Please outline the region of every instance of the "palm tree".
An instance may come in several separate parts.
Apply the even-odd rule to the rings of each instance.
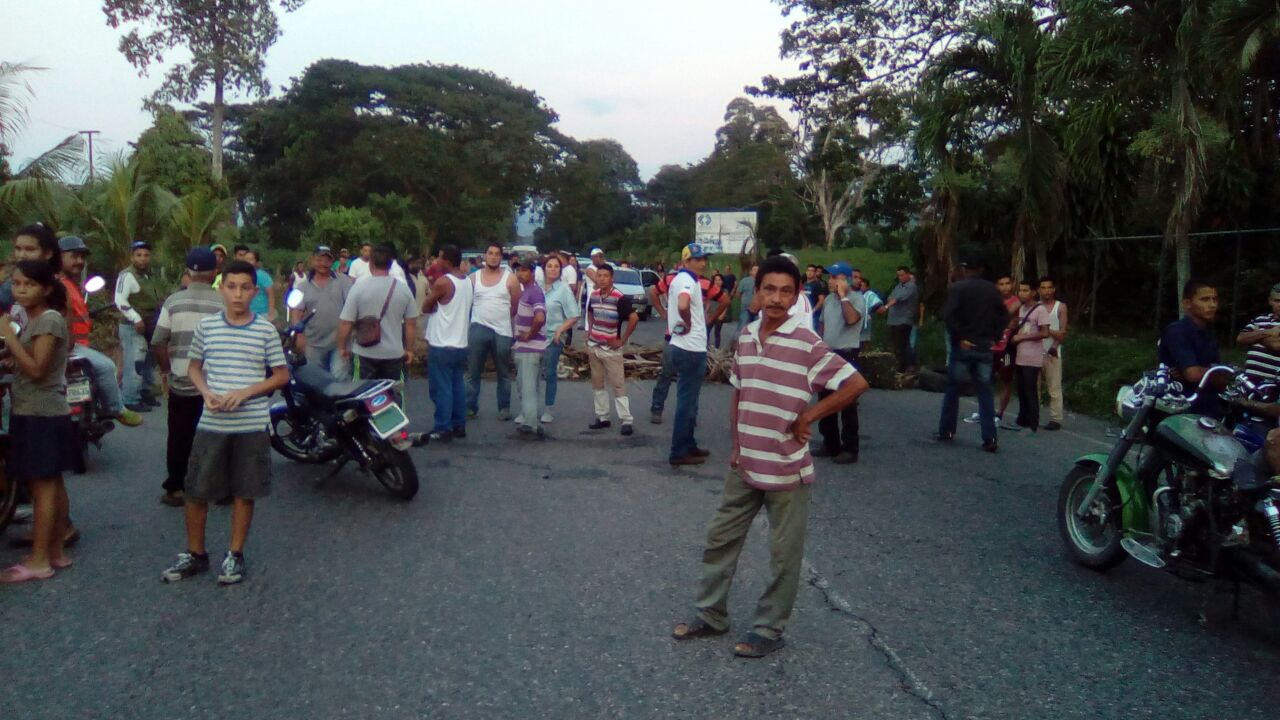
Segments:
[[[0,157],[16,141],[25,127],[28,118],[27,107],[34,96],[33,89],[24,76],[45,69],[19,63],[0,62]],[[72,134],[53,147],[17,170],[13,177],[53,179],[73,177],[85,167],[83,162],[85,147],[83,138],[77,134]]]
[[[1018,199],[1018,210],[1013,225],[1012,274],[1019,280],[1025,272],[1027,245],[1033,246],[1037,272],[1042,275],[1048,273],[1048,250],[1050,241],[1058,232],[1066,170],[1057,141],[1048,126],[1051,114],[1039,62],[1050,37],[1028,3],[1002,5],[976,20],[964,35],[962,43],[940,55],[931,66],[929,77],[934,86],[951,97],[943,106],[954,110],[949,123],[965,122],[973,124],[968,133],[986,138],[988,147],[999,150],[1005,163],[1013,169],[1013,189]]]
[[[195,247],[207,245],[211,242],[215,231],[232,221],[233,213],[231,199],[220,200],[211,198],[203,192],[197,192],[179,198],[174,202],[169,216],[170,226],[170,248],[176,257],[184,256],[186,252]]]

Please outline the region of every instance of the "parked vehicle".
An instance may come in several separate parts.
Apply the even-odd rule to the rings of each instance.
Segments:
[[[92,385],[92,368],[88,360],[77,353],[77,346],[73,345],[68,354],[65,377],[66,397],[71,413],[73,432],[73,454],[71,461],[73,473],[84,474],[87,470],[88,451],[91,444],[100,450],[104,436],[116,427],[113,419],[102,415],[98,398]],[[105,287],[104,279],[96,275],[87,281],[84,288],[87,297]]]
[[[631,299],[634,308],[642,321],[648,320],[652,312],[648,293],[640,272],[631,268],[622,268],[614,266],[613,284],[622,293]]]
[[[286,330],[284,341],[291,379],[282,391],[283,400],[271,404],[269,429],[272,447],[283,456],[300,463],[319,464],[339,461],[333,475],[354,460],[366,474],[372,474],[392,495],[405,500],[413,499],[419,489],[419,480],[414,463],[407,451],[413,444],[405,429],[410,422],[396,401],[395,390],[397,383],[389,380],[340,381],[321,369],[307,364],[304,355],[296,350],[296,341],[314,314],[310,314]],[[295,309],[301,306],[301,291],[295,290],[289,293],[286,304]]]
[[[1248,390],[1233,367],[1213,366],[1192,395],[1171,377],[1163,365],[1117,395],[1116,411],[1128,423],[1109,454],[1082,455],[1060,485],[1057,525],[1068,552],[1075,562],[1101,572],[1116,566],[1130,556],[1147,565],[1190,578],[1221,578],[1256,585],[1273,599],[1280,599],[1280,485],[1272,480],[1259,454],[1252,456],[1224,424],[1213,418],[1188,413],[1198,393],[1212,392],[1211,377],[1230,372],[1234,379],[1224,397],[1239,397]],[[1141,446],[1135,465],[1128,464],[1127,457],[1134,446]]]

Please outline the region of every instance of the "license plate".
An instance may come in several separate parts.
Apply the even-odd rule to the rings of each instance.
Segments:
[[[384,439],[401,430],[409,424],[409,420],[396,402],[390,402],[371,416],[370,421],[371,426],[380,438]]]
[[[91,386],[88,379],[73,382],[68,384],[66,394],[68,404],[77,404],[89,401],[91,397]]]

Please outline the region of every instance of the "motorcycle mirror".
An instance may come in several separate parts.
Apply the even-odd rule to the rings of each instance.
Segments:
[[[99,276],[93,276],[87,280],[84,287],[87,294],[94,293],[102,289],[106,283],[103,277]]]
[[[22,328],[20,324],[15,321],[11,321],[10,326],[12,330],[15,334],[21,333]]]
[[[298,309],[302,307],[304,296],[303,292],[298,289],[293,289],[286,295],[286,305],[292,309]]]

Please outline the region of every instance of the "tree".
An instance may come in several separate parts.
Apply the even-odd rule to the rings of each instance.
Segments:
[[[27,120],[27,105],[34,97],[34,91],[25,76],[45,69],[20,63],[0,62],[0,183],[10,179],[34,178],[48,180],[74,176],[84,169],[84,140],[79,134],[72,134],[53,147],[15,170],[5,160],[10,148],[25,128]]]
[[[536,94],[486,72],[456,66],[417,65],[383,68],[327,59],[312,65],[281,99],[265,102],[244,121],[240,134],[247,160],[245,169],[253,219],[263,222],[277,242],[301,237],[311,222],[311,209],[338,205],[358,207],[372,194],[408,197],[415,217],[422,224],[425,244],[432,245],[440,232],[466,243],[505,237],[514,214],[530,197],[544,195],[556,168],[566,161],[568,140],[552,126],[559,118]]]
[[[102,8],[110,27],[133,26],[120,42],[119,48],[129,62],[144,76],[153,63],[162,63],[168,51],[181,47],[191,53],[190,61],[172,66],[151,102],[194,102],[210,84],[213,89],[212,151],[211,171],[215,181],[222,180],[224,94],[228,90],[263,96],[269,93],[270,86],[264,75],[266,52],[281,34],[275,8],[288,12],[299,8],[306,0],[130,0],[104,0]]]
[[[551,207],[546,217],[544,239],[548,249],[555,247],[579,247],[600,242],[605,238],[632,227],[637,219],[632,197],[642,188],[636,162],[616,140],[592,140],[570,145],[571,155],[553,177],[549,194]]]
[[[153,181],[176,195],[185,195],[199,192],[211,196],[223,194],[225,183],[212,180],[209,171],[211,156],[200,137],[181,114],[167,106],[156,109],[153,125],[142,133],[135,145],[134,159],[140,166],[141,172]]]
[[[377,243],[385,240],[385,229],[369,209],[335,206],[316,212],[315,220],[307,236],[309,242],[318,245],[326,245],[333,248],[346,248],[355,249],[366,243]]]

